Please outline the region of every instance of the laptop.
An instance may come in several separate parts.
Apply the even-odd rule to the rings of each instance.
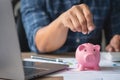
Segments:
[[[0,0],[0,79],[5,79],[20,80],[31,79],[41,76],[51,73],[61,70],[62,70],[68,67],[68,65],[57,64],[49,63],[30,62],[23,62],[21,58],[21,54],[19,44],[17,32],[14,19],[13,14],[12,6],[11,4],[11,0]]]

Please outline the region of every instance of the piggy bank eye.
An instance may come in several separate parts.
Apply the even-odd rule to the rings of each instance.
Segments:
[[[85,49],[84,51],[86,52],[88,50]]]
[[[96,51],[94,48],[93,51]]]

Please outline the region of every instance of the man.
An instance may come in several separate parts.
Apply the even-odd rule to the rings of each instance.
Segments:
[[[119,0],[113,0],[115,1],[109,0],[21,0],[21,7],[22,19],[27,36],[29,44],[30,47],[32,51],[40,53],[53,52],[58,53],[62,52],[66,52],[75,51],[78,45],[89,42],[95,44],[101,44],[101,34],[102,30],[104,30],[106,35],[107,45],[106,50],[109,51],[120,51],[120,25],[120,11]]]

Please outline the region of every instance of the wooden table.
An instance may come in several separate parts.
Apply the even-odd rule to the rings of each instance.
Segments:
[[[56,58],[69,58],[74,57],[74,54],[76,54],[72,52],[70,53],[64,53],[54,54],[48,53],[50,54],[39,54],[39,55],[35,53],[29,52],[23,52],[22,55],[23,58],[30,58],[31,55],[35,55],[43,57]]]
[[[74,54],[73,52],[71,53],[66,53],[54,54],[48,53],[50,54],[42,54],[36,55],[38,54],[28,52],[24,52],[23,54],[22,52],[22,56],[23,60],[25,58],[30,58],[32,56],[30,55],[35,55],[43,57],[54,58],[69,58],[74,57],[75,52]],[[64,80],[62,76],[46,76],[41,78],[35,79],[38,80]]]

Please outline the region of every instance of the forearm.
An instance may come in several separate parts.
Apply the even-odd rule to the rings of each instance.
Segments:
[[[35,37],[35,43],[37,47],[40,52],[49,52],[54,51],[60,48],[65,42],[67,37],[68,29],[69,28],[64,27],[64,25],[59,21],[61,20],[57,19],[50,24],[43,28],[38,30]]]

